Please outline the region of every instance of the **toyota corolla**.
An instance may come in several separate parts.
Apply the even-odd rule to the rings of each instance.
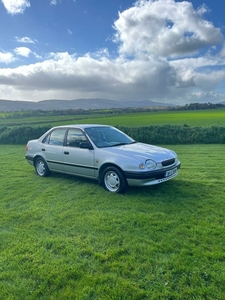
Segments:
[[[127,135],[114,127],[106,125],[98,125],[82,124],[80,125],[70,125],[54,127],[48,131],[38,139],[29,141],[26,146],[26,159],[35,169],[38,175],[44,177],[49,175],[53,172],[58,172],[95,179],[108,191],[116,193],[124,193],[128,186],[147,186],[162,183],[171,179],[178,175],[178,170],[181,164],[175,152],[168,149],[148,144],[137,142]]]

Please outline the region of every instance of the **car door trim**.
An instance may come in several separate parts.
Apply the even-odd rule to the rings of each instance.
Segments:
[[[74,164],[66,163],[62,163],[54,161],[48,160],[47,159],[47,163],[51,163],[63,165],[74,167],[77,167],[87,169],[98,170],[98,168],[96,167],[87,166]]]

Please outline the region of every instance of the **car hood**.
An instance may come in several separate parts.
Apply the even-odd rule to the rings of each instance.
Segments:
[[[156,146],[142,143],[136,143],[132,144],[124,145],[120,146],[116,146],[108,148],[104,148],[104,151],[105,150],[113,155],[113,154],[120,155],[125,157],[134,158],[141,160],[152,159],[158,162],[176,157],[176,154],[172,151],[171,150]]]

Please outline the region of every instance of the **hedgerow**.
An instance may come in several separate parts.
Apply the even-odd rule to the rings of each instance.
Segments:
[[[39,137],[47,131],[51,128],[48,126],[38,127],[26,126],[22,126],[10,127],[4,126],[0,131],[0,144],[26,144],[28,140],[33,139],[35,139]]]
[[[130,136],[135,140],[140,142],[152,144],[210,144],[225,144],[225,127],[221,126],[201,127],[190,127],[186,125],[182,126],[177,126],[166,125],[162,126],[155,126],[133,127],[115,126]],[[50,126],[36,127],[29,126],[25,126],[9,127],[5,126],[0,129],[0,144],[26,144],[28,140],[38,138],[50,128]]]
[[[214,126],[210,127],[190,127],[186,125],[184,126],[177,126],[166,125],[162,126],[157,126],[135,127],[117,127],[137,141],[152,144],[221,144],[225,143],[225,127]]]

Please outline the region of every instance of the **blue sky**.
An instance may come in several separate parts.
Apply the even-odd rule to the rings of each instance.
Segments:
[[[51,99],[103,98],[121,101],[132,100],[150,100],[183,105],[192,102],[208,102],[217,103],[225,100],[225,46],[224,42],[225,22],[223,15],[225,3],[221,1],[205,0],[182,1],[168,0],[140,0],[136,1],[124,0],[0,0],[0,99],[11,100],[37,101]]]

